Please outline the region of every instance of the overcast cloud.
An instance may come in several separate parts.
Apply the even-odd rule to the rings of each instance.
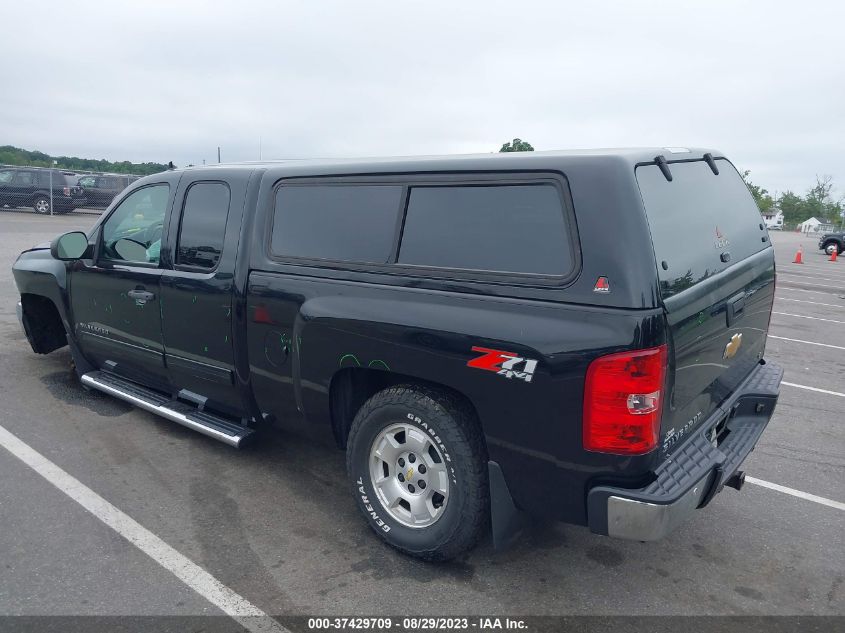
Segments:
[[[226,161],[258,159],[260,137],[263,158],[488,152],[517,135],[541,149],[634,146],[703,146],[719,148],[769,190],[805,192],[817,174],[832,174],[839,193],[845,192],[845,5],[839,2],[710,0],[691,2],[384,1],[210,2],[94,2],[28,3],[18,0],[4,3],[0,91],[0,142],[51,153],[120,160],[190,163],[215,162],[218,144]]]

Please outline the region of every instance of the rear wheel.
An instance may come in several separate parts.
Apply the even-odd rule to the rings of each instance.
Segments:
[[[489,506],[486,455],[483,439],[472,411],[462,402],[449,394],[429,388],[405,385],[390,388],[376,394],[362,406],[355,418],[350,433],[347,451],[347,470],[352,483],[356,501],[367,521],[380,537],[403,552],[428,560],[446,560],[464,553],[474,546],[489,521]]]
[[[48,197],[42,196],[37,196],[33,201],[33,207],[37,213],[42,214],[50,214],[50,201]]]

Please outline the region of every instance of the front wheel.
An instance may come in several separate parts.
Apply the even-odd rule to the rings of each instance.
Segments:
[[[832,255],[835,250],[839,256],[843,251],[835,242],[829,242],[825,247],[825,251],[828,255]]]
[[[489,502],[486,452],[482,435],[471,409],[463,402],[447,393],[423,387],[405,385],[386,389],[370,398],[357,413],[350,432],[347,451],[347,468],[356,501],[370,526],[383,539],[401,551],[426,560],[447,560],[465,553],[474,546],[489,521]]]
[[[44,215],[50,214],[50,201],[48,197],[42,196],[37,196],[33,201],[33,207],[37,213]]]

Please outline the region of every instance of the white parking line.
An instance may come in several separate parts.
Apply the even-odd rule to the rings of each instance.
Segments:
[[[802,389],[841,397],[845,397],[845,393],[838,392],[814,387],[788,382],[783,380],[780,384],[792,387]]]
[[[773,311],[772,314],[782,315],[787,316],[799,318],[809,319],[840,324],[845,324],[845,321],[842,321],[811,316],[799,315],[790,313],[786,313],[775,311]]]
[[[825,262],[829,265],[800,264],[793,264],[791,262],[787,265],[795,267],[786,268],[782,265],[779,266],[779,272],[785,272],[794,270],[796,271],[808,269],[811,270],[827,272],[845,272],[845,269],[837,268],[837,264],[832,262]]]
[[[794,299],[782,297],[776,297],[776,299],[783,301],[787,301],[803,303],[812,304],[826,307],[830,307],[841,308],[845,309],[845,304],[831,304],[819,302],[803,300]]]
[[[836,288],[841,289],[845,289],[845,280],[843,280],[843,286],[839,286],[828,284],[821,284],[811,283],[803,281],[795,281],[786,279],[778,278],[779,283],[779,287],[783,283],[801,284],[815,287]]]
[[[815,280],[828,281],[841,282],[845,282],[845,278],[838,278],[816,277],[811,277]],[[802,277],[806,277],[807,274],[787,272],[780,272],[779,275],[785,275]]]
[[[788,341],[806,344],[819,346],[841,350],[845,350],[845,347],[815,342],[783,337],[768,334],[768,338]]]
[[[753,477],[746,476],[745,481],[756,485],[774,490],[836,509],[845,511],[845,503],[840,502],[815,495]]]
[[[253,633],[290,633],[260,609],[232,590],[120,510],[29,446],[6,429],[0,425],[0,445],[41,476],[167,570],[200,595]]]
[[[807,293],[828,295],[837,296],[842,296],[838,293],[834,292],[818,291],[796,288],[788,287],[790,288],[784,288],[779,286],[777,289],[778,292],[786,291],[793,292],[802,292]]]

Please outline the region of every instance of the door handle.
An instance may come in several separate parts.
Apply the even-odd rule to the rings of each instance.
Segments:
[[[127,292],[128,297],[135,300],[136,304],[141,305],[145,304],[147,301],[151,301],[155,298],[155,294],[142,289],[136,289],[131,290]]]
[[[743,315],[745,306],[746,296],[744,292],[740,296],[736,296],[728,300],[727,305],[727,325],[729,327],[739,318]]]

